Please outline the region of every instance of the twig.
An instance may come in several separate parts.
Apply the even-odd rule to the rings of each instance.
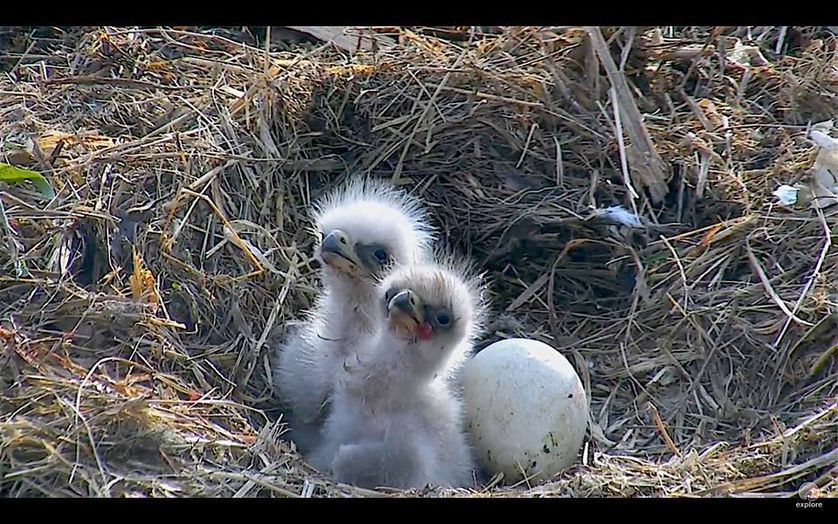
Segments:
[[[601,63],[616,94],[621,112],[625,119],[626,129],[632,143],[632,148],[636,149],[639,155],[633,167],[644,185],[649,189],[653,202],[657,203],[661,201],[667,192],[664,163],[657,153],[624,76],[618,69],[611,56],[606,43],[599,28],[593,27],[586,29],[591,40],[592,45]]]
[[[782,299],[773,288],[759,261],[757,260],[749,243],[746,240],[746,249],[748,258],[760,281],[770,297],[787,316],[799,324],[810,328],[812,324],[804,321],[796,317],[788,308]]]

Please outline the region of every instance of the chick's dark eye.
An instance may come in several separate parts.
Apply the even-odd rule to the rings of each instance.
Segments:
[[[446,313],[441,313],[437,315],[436,319],[437,323],[441,326],[447,326],[449,325],[451,320],[450,316]]]
[[[377,249],[373,254],[377,261],[381,263],[383,263],[387,262],[388,258],[387,252],[382,249]]]

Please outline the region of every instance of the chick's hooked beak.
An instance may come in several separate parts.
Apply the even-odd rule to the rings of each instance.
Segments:
[[[404,290],[399,292],[389,300],[387,307],[389,320],[397,329],[410,336],[422,340],[427,340],[431,338],[432,334],[432,327],[425,321],[423,304],[419,296],[411,290]]]
[[[356,258],[349,237],[345,232],[336,229],[325,235],[321,243],[319,250],[320,256],[323,262],[329,266],[340,272],[352,275],[358,275],[360,272],[360,267],[356,262]]]

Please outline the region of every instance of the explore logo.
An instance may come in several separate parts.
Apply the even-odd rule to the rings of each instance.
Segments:
[[[823,508],[823,503],[816,500],[822,496],[819,487],[813,483],[804,483],[798,490],[798,496],[806,502],[797,502],[795,507],[802,508]]]

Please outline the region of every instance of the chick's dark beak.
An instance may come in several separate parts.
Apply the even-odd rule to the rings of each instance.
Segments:
[[[403,290],[392,297],[388,303],[388,315],[391,321],[396,324],[399,328],[412,334],[416,333],[418,326],[424,322],[424,317],[422,303],[419,297],[413,292],[409,290]]]
[[[391,312],[395,310],[399,312],[413,316],[421,321],[418,296],[413,292],[409,290],[403,290],[395,295],[390,301],[388,305],[388,308]]]
[[[340,230],[333,230],[324,236],[319,249],[321,257],[324,263],[346,273],[353,273],[357,271],[357,266],[349,237],[346,233]]]
[[[324,237],[321,244],[321,252],[326,253],[333,253],[338,255],[345,256],[349,246],[349,239],[347,234],[339,230],[333,230]]]

